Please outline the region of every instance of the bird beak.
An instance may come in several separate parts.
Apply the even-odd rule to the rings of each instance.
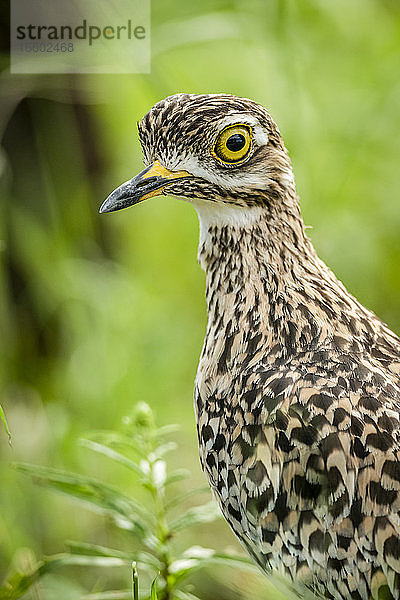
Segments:
[[[136,204],[150,197],[162,194],[165,187],[174,180],[192,177],[191,174],[185,171],[171,171],[165,168],[157,159],[153,164],[146,168],[132,179],[122,184],[111,193],[101,206],[99,212],[104,213],[116,211]]]

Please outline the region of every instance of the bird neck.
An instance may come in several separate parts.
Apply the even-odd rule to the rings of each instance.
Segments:
[[[264,339],[264,345],[275,347],[278,341],[281,346],[280,354],[287,355],[325,343],[336,335],[342,335],[350,340],[352,335],[348,323],[348,314],[360,308],[357,302],[318,257],[304,230],[304,225],[299,211],[291,205],[290,211],[281,211],[276,216],[262,207],[243,208],[213,206],[197,208],[200,221],[199,261],[206,273],[206,293],[208,313],[208,337],[214,338],[224,332],[227,336],[234,329],[255,329]]]

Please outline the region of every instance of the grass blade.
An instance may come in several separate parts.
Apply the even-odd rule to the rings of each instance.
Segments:
[[[12,437],[11,434],[6,417],[6,416],[1,404],[0,405],[0,418],[3,424],[5,430],[8,437],[9,444],[11,445],[12,441]]]
[[[153,581],[151,585],[151,600],[158,600],[157,589],[157,576]]]
[[[139,592],[138,575],[137,571],[136,562],[132,562],[132,599],[134,600],[138,600],[139,596]]]

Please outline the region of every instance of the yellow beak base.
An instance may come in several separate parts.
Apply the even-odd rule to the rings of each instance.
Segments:
[[[148,198],[162,194],[165,187],[174,180],[179,179],[192,178],[191,174],[185,171],[171,171],[165,167],[157,160],[153,164],[145,169],[132,179],[124,183],[114,190],[103,203],[100,208],[100,213],[113,212],[136,204]]]

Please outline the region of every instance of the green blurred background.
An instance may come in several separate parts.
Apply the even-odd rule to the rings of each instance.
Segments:
[[[44,76],[10,75],[5,51],[1,79],[1,274],[0,297],[1,339],[1,401],[14,437],[12,448],[0,430],[0,577],[21,558],[21,548],[29,548],[36,557],[63,550],[63,539],[76,539],[127,547],[127,542],[104,517],[95,517],[80,506],[40,488],[8,467],[11,461],[24,461],[61,467],[107,478],[110,483],[135,493],[135,487],[126,472],[93,457],[76,443],[87,430],[117,428],[138,400],[153,406],[159,425],[178,422],[182,428],[176,437],[181,449],[172,456],[172,466],[186,466],[193,472],[187,486],[204,483],[198,460],[192,401],[193,382],[205,328],[204,275],[196,262],[198,226],[195,212],[186,204],[170,198],[155,198],[128,211],[100,216],[97,208],[111,190],[141,170],[141,154],[135,123],[157,101],[175,92],[225,92],[249,97],[268,107],[277,121],[291,155],[306,225],[313,225],[309,233],[319,253],[357,297],[399,332],[400,264],[400,3],[396,0],[205,0],[196,4],[180,0],[152,0],[152,67],[150,75]],[[197,592],[207,598],[260,598],[272,593],[261,577],[219,572],[203,579]],[[181,543],[199,543],[220,549],[238,544],[223,521]],[[73,586],[65,583],[64,598],[75,598],[100,576],[76,571]],[[127,577],[117,571],[115,583]]]

